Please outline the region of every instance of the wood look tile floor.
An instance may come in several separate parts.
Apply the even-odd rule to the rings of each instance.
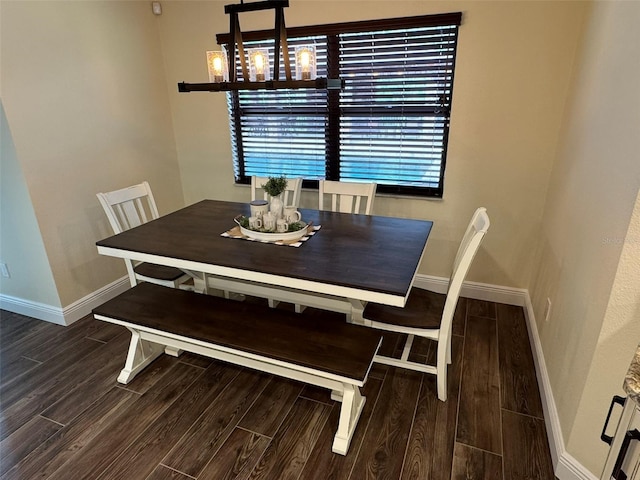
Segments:
[[[87,317],[66,328],[4,311],[0,311],[0,479],[60,479],[187,480],[191,479],[358,480],[362,479],[415,480],[469,479],[478,480],[554,479],[541,404],[523,311],[518,307],[461,298],[454,325],[453,362],[449,370],[449,398],[446,403],[437,400],[434,376],[376,365],[363,392],[368,399],[347,456],[331,454],[331,443],[337,426],[339,406],[329,398],[328,391],[189,354],[176,358],[163,355],[125,387],[115,381],[123,365],[130,336],[125,329]],[[429,342],[415,342],[412,356],[431,357],[435,351]],[[382,348],[389,352],[397,351],[398,336],[387,336]]]

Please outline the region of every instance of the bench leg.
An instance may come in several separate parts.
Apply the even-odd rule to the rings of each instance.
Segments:
[[[168,355],[176,357],[179,357],[183,352],[183,350],[175,348],[175,347],[166,346],[164,350],[164,352]]]
[[[124,369],[120,373],[117,380],[120,383],[127,384],[143,369],[164,352],[164,345],[154,343],[141,339],[138,331],[130,329],[132,336]]]
[[[268,301],[268,306],[271,308],[276,308],[280,301],[273,299],[269,298]]]
[[[366,398],[361,395],[358,387],[350,385],[344,385],[344,390],[341,401],[342,401],[338,429],[333,441],[332,451],[342,455],[346,455],[359,418],[365,404]]]

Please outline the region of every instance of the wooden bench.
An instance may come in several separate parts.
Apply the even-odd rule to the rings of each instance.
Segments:
[[[341,402],[339,422],[332,448],[333,453],[346,454],[365,401],[359,390],[365,383],[374,358],[382,340],[380,333],[372,329],[343,322],[314,320],[292,312],[145,283],[141,283],[92,311],[96,319],[124,326],[133,333],[125,365],[118,378],[119,383],[126,383],[168,348],[174,352],[187,351],[246,367],[330,389],[331,398]]]

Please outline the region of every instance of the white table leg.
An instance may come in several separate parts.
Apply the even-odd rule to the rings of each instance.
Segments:
[[[366,321],[363,316],[363,312],[366,305],[360,300],[350,298],[349,301],[351,305],[351,313],[347,315],[347,322],[362,325],[366,325],[370,326],[371,321]]]
[[[208,294],[208,288],[207,273],[192,274],[194,273],[187,271],[187,273],[191,275],[194,281],[194,290],[199,293]]]
[[[334,438],[332,450],[335,453],[346,455],[358,421],[364,406],[366,398],[361,395],[358,387],[345,384],[342,399],[338,429]]]
[[[165,346],[140,339],[139,331],[130,329],[132,336],[124,369],[120,373],[117,380],[120,383],[127,384],[143,369],[159,356],[163,353]]]

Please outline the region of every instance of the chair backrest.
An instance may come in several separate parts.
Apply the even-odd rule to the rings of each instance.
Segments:
[[[319,210],[325,210],[325,195],[330,195],[331,199],[331,207],[327,208],[334,212],[349,213],[363,213],[367,215],[371,215],[376,189],[376,183],[369,183],[349,182],[321,180],[319,183]],[[366,200],[363,206],[363,211],[361,212],[362,199]]]
[[[292,205],[299,207],[299,205],[303,178],[295,178],[291,179],[287,178],[287,187],[285,191],[282,195],[282,201],[285,206]],[[269,179],[268,177],[251,176],[251,200],[257,200],[258,190],[263,190],[263,200],[269,200],[269,195],[262,189],[262,185],[266,184]]]
[[[148,221],[159,217],[158,211],[148,182],[144,181],[143,183],[107,193],[98,193],[97,196],[108,218],[114,233],[118,234],[124,231],[142,224]]]
[[[454,261],[453,270],[450,279],[440,327],[442,331],[447,332],[451,327],[453,318],[463,282],[482,241],[490,225],[490,221],[488,216],[484,207],[480,207],[475,212],[465,232]]]

